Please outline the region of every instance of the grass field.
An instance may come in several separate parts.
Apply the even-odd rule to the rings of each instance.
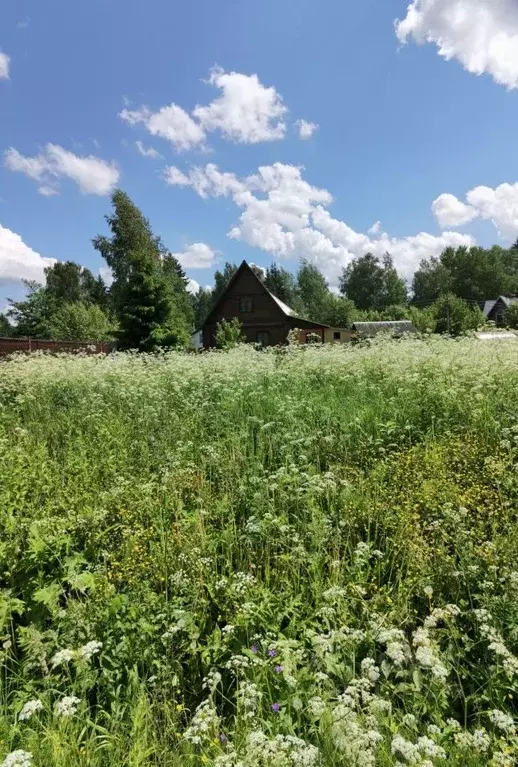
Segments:
[[[511,342],[415,340],[380,342],[368,348],[317,348],[258,353],[248,348],[202,355],[23,358],[0,364],[0,765],[7,767],[134,767],[138,765],[243,767],[368,767],[372,765],[512,765],[517,764],[518,654],[518,348]]]

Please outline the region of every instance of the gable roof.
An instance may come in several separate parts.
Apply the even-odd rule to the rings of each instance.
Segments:
[[[265,293],[266,292],[287,318],[296,319],[307,322],[309,321],[297,316],[295,312],[290,307],[269,291],[263,282],[256,273],[244,259],[232,276],[205,320],[204,325],[210,324],[214,314],[216,314],[218,309],[229,291],[238,278],[243,272],[247,272],[253,275],[254,278],[259,284]],[[321,323],[310,321],[316,327],[327,328],[328,326]]]
[[[487,300],[484,303],[483,312],[485,317],[487,318],[495,307],[498,302],[503,303],[506,308],[507,308],[518,301],[518,297],[514,296],[509,296],[501,295],[497,299]]]

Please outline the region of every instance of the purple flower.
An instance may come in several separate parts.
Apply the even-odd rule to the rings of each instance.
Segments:
[[[272,658],[276,657],[277,653],[277,651],[273,648],[271,648],[270,650],[269,648],[268,655],[271,659]]]
[[[222,744],[226,743],[227,742],[227,738],[225,734],[223,734],[223,733],[219,735],[219,739]]]
[[[255,644],[253,644],[250,649],[253,654],[257,654],[259,649],[257,645]]]
[[[283,672],[283,666],[281,665],[277,665],[274,667],[275,673],[280,674]]]
[[[272,704],[271,708],[274,713],[279,713],[281,709],[281,705],[277,702],[273,704]]]

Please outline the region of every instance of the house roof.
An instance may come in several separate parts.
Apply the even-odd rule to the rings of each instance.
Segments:
[[[486,300],[484,303],[483,312],[485,317],[487,318],[497,303],[501,302],[507,308],[518,301],[518,297],[514,296],[508,296],[502,295],[496,299]]]
[[[376,322],[356,322],[352,324],[352,329],[363,335],[374,335],[383,332],[408,333],[413,333],[418,332],[411,321],[378,321]]]
[[[307,322],[304,318],[298,317],[294,311],[288,306],[268,290],[262,281],[246,261],[243,261],[230,279],[225,288],[222,292],[218,299],[206,318],[204,325],[209,324],[213,316],[217,311],[224,298],[231,287],[243,271],[249,271],[261,286],[264,291],[268,294],[281,310],[285,316]],[[310,321],[315,327],[326,328],[329,325]]]

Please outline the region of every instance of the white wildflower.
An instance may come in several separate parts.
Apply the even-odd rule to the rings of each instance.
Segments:
[[[56,702],[54,709],[55,715],[59,717],[68,717],[72,716],[76,713],[78,705],[81,703],[80,699],[74,696],[65,696],[60,700]]]
[[[412,728],[416,726],[417,725],[417,721],[416,716],[410,713],[406,713],[403,717],[402,721],[405,726]]]
[[[99,653],[102,648],[103,644],[99,641],[94,640],[89,642],[78,650],[78,656],[85,660],[90,660],[94,655]]]
[[[416,745],[400,736],[401,735],[397,735],[392,739],[391,746],[391,751],[393,755],[398,755],[405,759],[409,764],[417,764],[421,761],[421,757],[419,749]]]
[[[312,716],[316,719],[318,719],[322,716],[326,709],[326,705],[323,699],[319,696],[314,696],[309,699],[308,704],[308,708]]]
[[[218,731],[220,721],[216,710],[211,700],[206,700],[199,705],[196,710],[189,726],[184,733],[184,739],[195,745],[200,745],[213,739]]]
[[[429,735],[440,735],[441,733],[441,729],[436,725],[432,724],[428,726],[427,731]]]
[[[19,721],[27,721],[32,717],[34,713],[43,709],[43,705],[41,701],[37,699],[33,699],[25,703],[18,716]]]
[[[68,663],[74,659],[74,652],[69,649],[62,649],[55,654],[51,660],[51,665],[52,669],[55,669],[59,666]]]
[[[378,667],[373,659],[368,657],[361,661],[361,671],[362,675],[370,681],[374,685],[378,681],[380,676],[380,672]]]
[[[507,754],[501,751],[492,753],[494,754],[490,763],[491,767],[515,767],[516,763],[514,757]]]
[[[513,717],[500,710],[495,709],[490,711],[488,715],[490,720],[494,726],[501,730],[505,732],[514,732],[514,721]]]
[[[423,589],[425,595],[430,598],[433,594],[433,590],[432,586],[428,585]]]
[[[438,745],[431,739],[425,736],[423,736],[418,738],[417,742],[417,746],[420,752],[425,756],[437,759],[446,759],[446,753],[443,748]]]
[[[220,683],[221,685],[222,678],[221,674],[217,670],[212,669],[203,680],[202,687],[205,689],[209,689],[213,692],[217,688]]]
[[[489,748],[491,742],[489,737],[485,729],[481,728],[477,729],[473,732],[473,743],[478,752],[486,752]]]
[[[6,755],[5,760],[1,763],[0,767],[30,767],[32,758],[32,753],[22,750],[16,750]]]

